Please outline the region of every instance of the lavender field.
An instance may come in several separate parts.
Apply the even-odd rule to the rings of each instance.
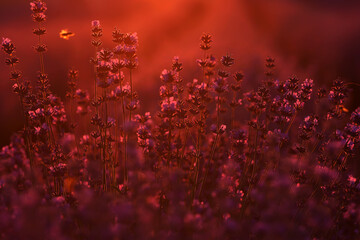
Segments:
[[[210,16],[218,6],[224,6],[226,14],[219,9],[220,23],[209,28],[204,24],[191,28],[191,19],[183,18],[177,29],[171,31],[165,27],[154,27],[157,39],[137,23],[114,25],[109,30],[110,19],[93,18],[84,24],[79,20],[59,23],[48,20],[66,13],[50,9],[59,5],[53,1],[34,0],[0,3],[5,8],[13,4],[20,9],[27,8],[27,14],[18,20],[19,28],[0,27],[2,104],[1,113],[4,145],[0,152],[0,239],[273,239],[360,239],[360,180],[359,145],[360,141],[359,62],[349,57],[357,54],[357,48],[350,54],[342,47],[357,40],[356,31],[360,26],[355,23],[342,32],[345,40],[334,40],[338,33],[325,31],[317,33],[319,38],[326,35],[329,41],[326,46],[336,46],[331,54],[321,48],[319,43],[285,40],[277,47],[269,49],[270,45],[254,39],[244,40],[245,36],[236,26],[248,26],[247,33],[253,31],[249,20],[264,12],[265,1],[258,0],[251,3],[243,0],[239,6],[251,16],[242,20],[236,18],[235,1],[230,1],[229,5],[215,1],[211,7],[202,8],[202,1],[183,1],[193,15]],[[128,3],[129,9],[143,13],[152,6],[160,12],[180,16],[188,10],[177,1],[162,6],[157,1]],[[265,14],[257,22],[258,29],[277,43],[285,33],[279,25],[282,14],[274,18]],[[310,6],[296,5],[284,0],[276,0],[274,9],[286,9],[294,13]],[[336,1],[331,1],[322,15],[329,22]],[[77,18],[92,16],[91,3]],[[148,20],[156,26],[162,26],[162,14],[157,20],[154,15]],[[349,18],[355,17],[354,11],[339,3]],[[312,23],[305,21],[304,26],[297,25],[300,33]],[[229,38],[221,32],[234,32]],[[234,21],[234,26],[226,25],[227,21]],[[5,130],[11,130],[10,140]],[[0,26],[6,25],[2,16]],[[193,45],[188,48],[182,48],[189,43]],[[117,9],[122,3],[112,5]],[[341,57],[349,59],[344,63]]]

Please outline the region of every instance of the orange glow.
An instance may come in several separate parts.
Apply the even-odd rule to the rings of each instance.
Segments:
[[[61,30],[59,34],[60,38],[67,40],[71,39],[69,38],[75,35],[75,33],[71,32],[67,29],[62,29],[64,30]]]

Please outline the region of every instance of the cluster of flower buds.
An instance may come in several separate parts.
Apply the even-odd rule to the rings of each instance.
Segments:
[[[46,123],[44,123],[40,126],[35,126],[34,128],[34,132],[35,136],[38,136],[39,138],[40,139],[45,140],[45,138],[47,138],[50,128],[48,124]]]
[[[209,95],[209,89],[207,84],[203,82],[199,82],[197,79],[193,79],[193,81],[192,82],[187,84],[188,93],[189,93],[187,101],[190,105],[190,112],[195,115],[199,113],[199,110],[201,110],[205,109],[207,103],[211,101],[211,99]]]
[[[306,116],[302,124],[300,125],[299,130],[299,136],[300,141],[308,141],[313,136],[316,131],[316,126],[318,126],[319,117],[314,115]]]
[[[98,114],[93,115],[90,122],[95,126],[97,126],[103,129],[111,128],[112,127],[116,126],[116,121],[115,119],[111,117],[107,117],[107,121],[105,123],[105,119],[101,118]],[[95,138],[99,137],[99,135],[97,134],[93,134],[91,135]]]
[[[203,50],[209,50],[211,47],[212,40],[212,36],[209,34],[204,33],[201,37],[200,49],[201,48]]]
[[[45,21],[46,19],[45,11],[47,10],[46,4],[42,1],[32,1],[30,4],[30,8],[33,13],[32,12],[32,17],[35,22],[40,23]],[[33,29],[33,34],[34,34],[40,37],[46,33],[46,29],[42,27],[39,25],[37,28]]]
[[[96,66],[97,82],[97,86],[101,88],[108,88],[112,83],[112,79],[114,79],[108,76],[110,76],[110,72],[112,68],[112,60],[113,54],[110,50],[103,49],[98,52],[97,51]]]
[[[120,86],[122,87],[118,86],[113,90],[115,91],[112,91],[111,95],[115,97],[125,97],[130,98],[131,94],[131,91],[130,86],[127,82],[126,85]]]
[[[316,95],[317,99],[315,100],[319,101],[321,99],[325,98],[327,94],[327,92],[325,88],[319,88]]]
[[[178,73],[182,70],[183,70],[182,64],[179,60],[179,57],[178,56],[174,56],[172,66],[172,70]]]
[[[90,98],[89,94],[87,90],[77,89],[78,73],[78,72],[79,71],[71,69],[73,70],[69,70],[68,77],[69,75],[68,86],[68,90],[66,93],[66,97],[76,101],[77,105],[76,112],[78,114],[84,115],[88,113],[90,110]]]
[[[260,87],[259,87],[257,91],[251,91],[247,93],[244,94],[245,97],[248,103],[247,104],[247,109],[252,113],[255,115],[259,115],[260,113],[264,112],[270,100],[269,98],[270,96],[268,87],[262,86]]]
[[[155,144],[155,142],[152,135],[151,130],[151,116],[149,112],[148,112],[143,115],[144,116],[139,115],[135,115],[134,117],[135,119],[139,124],[137,131],[137,141],[139,146],[142,147],[144,152],[146,153],[150,153],[153,148],[154,150]]]
[[[235,72],[237,73],[233,74],[233,78],[235,81],[234,83],[230,84],[230,87],[232,91],[233,95],[233,96],[229,104],[232,109],[233,113],[234,113],[236,107],[242,105],[242,99],[238,97],[238,93],[239,93],[241,89],[242,83],[244,76],[242,72]]]
[[[68,83],[67,81],[68,91],[66,93],[66,97],[72,99],[76,98],[75,97],[75,92],[77,87],[78,75],[78,71],[73,69],[70,69],[68,75]]]
[[[56,164],[54,166],[50,166],[49,169],[50,173],[55,177],[63,177],[65,174],[67,170],[67,164],[63,163],[60,163]]]
[[[8,55],[5,61],[6,64],[11,67],[10,78],[10,80],[14,81],[13,87],[13,91],[17,94],[23,98],[29,94],[30,88],[30,83],[28,82],[21,82],[20,80],[22,76],[22,73],[16,69],[16,65],[19,63],[19,59],[15,56],[14,55],[16,47],[15,46],[12,41],[8,38],[3,38],[1,44],[1,49]]]
[[[241,129],[235,129],[231,131],[231,141],[233,149],[234,149],[239,153],[244,154],[244,150],[247,145],[248,140],[247,137],[247,133],[245,130]]]
[[[112,51],[114,55],[112,61],[112,68],[111,72],[110,79],[113,83],[118,85],[112,94],[114,97],[121,98],[123,102],[125,97],[128,99],[128,103],[126,105],[126,109],[131,112],[135,110],[139,107],[139,101],[137,95],[137,93],[133,90],[132,83],[131,71],[138,67],[137,49],[138,45],[138,37],[136,32],[132,33],[123,33],[119,30],[115,29],[112,34],[113,38],[113,42],[117,44]],[[121,70],[122,68],[126,68],[130,70],[130,79],[129,83],[124,83],[125,76]]]
[[[48,75],[43,73],[39,73],[37,81],[38,85],[37,87],[41,95],[40,100],[44,101],[45,103],[47,97],[50,92],[50,83],[48,77]]]
[[[231,85],[231,89],[235,92],[237,92],[241,89],[241,85],[244,77],[244,74],[241,72],[237,72],[233,75],[233,79],[235,80],[235,83]]]
[[[284,98],[290,103],[294,103],[299,97],[299,90],[298,92],[299,86],[299,79],[296,77],[289,77],[285,82],[282,87],[285,90],[284,94]]]
[[[162,117],[165,118],[171,118],[175,117],[175,115],[178,109],[178,101],[173,98],[175,97],[171,97],[167,99],[164,99],[161,103],[161,109]]]
[[[345,100],[347,96],[348,90],[344,82],[344,81],[338,79],[333,82],[333,85],[328,95],[328,98],[331,105],[330,109],[327,115],[328,120],[329,119],[335,118],[339,118],[343,115],[344,109],[343,105]]]
[[[15,46],[9,38],[2,38],[2,40],[1,47],[4,52],[10,56],[15,52]]]
[[[220,168],[219,190],[217,191],[225,191],[225,192],[229,198],[231,198],[232,202],[236,207],[236,208],[240,210],[242,206],[243,196],[244,198],[244,193],[241,189],[241,184],[242,170],[240,166],[236,160],[230,157],[228,159]],[[230,217],[228,216],[224,216],[224,218]],[[234,212],[231,213],[234,214]]]
[[[350,119],[350,123],[346,125],[344,130],[345,134],[345,141],[346,141],[344,149],[346,153],[352,153],[354,152],[354,148],[360,141],[360,108],[357,108],[351,115]]]
[[[121,56],[123,56],[122,62],[121,64],[127,68],[129,69],[133,69],[137,68],[138,64],[137,52],[138,42],[138,37],[136,32],[132,33],[122,33],[119,31],[115,29],[113,32],[113,41],[117,44],[113,50],[114,54],[120,59]]]
[[[173,149],[176,148],[178,153],[183,143],[179,132],[178,136],[176,131],[186,127],[185,120],[187,117],[187,108],[183,99],[183,92],[182,79],[179,72],[183,69],[182,64],[179,60],[179,57],[175,56],[172,61],[172,65],[171,69],[165,69],[161,72],[160,77],[162,84],[160,87],[159,94],[161,99],[160,104],[160,111],[157,115],[162,121],[156,129],[156,133],[153,139],[157,141],[156,146],[157,153],[159,158],[166,159],[167,164],[173,163],[175,157]],[[177,138],[173,138],[177,135]]]
[[[175,81],[175,76],[174,71],[169,70],[165,69],[164,69],[161,74],[160,77],[161,81],[165,84],[172,83]]]
[[[92,34],[92,38],[93,36],[92,42],[91,42],[93,46],[97,48],[101,46],[102,45],[102,41],[100,39],[102,35],[102,28],[99,20],[93,20],[91,23],[92,30],[91,28]]]
[[[10,73],[10,79],[15,81],[16,83],[20,79],[22,75],[21,72],[16,70],[15,65],[19,63],[19,59],[15,56],[14,57],[15,49],[16,49],[15,46],[9,38],[2,38],[1,47],[1,48],[8,56],[5,61],[5,62],[7,65],[12,67],[12,69]]]
[[[45,2],[41,0],[38,0],[30,2],[30,8],[32,12],[32,17],[34,21],[34,22],[38,23],[38,27],[33,30],[33,34],[37,35],[39,38],[39,43],[35,46],[34,47],[35,51],[39,53],[39,54],[43,53],[47,51],[47,47],[46,45],[41,43],[40,38],[40,37],[46,33],[46,29],[43,27],[41,27],[41,23],[42,23],[46,20],[46,16],[45,13],[47,9]]]
[[[126,106],[126,109],[131,112],[136,110],[137,109],[138,109],[140,101],[137,99],[137,95],[135,94],[131,95],[133,96],[132,99],[131,98],[129,102]]]
[[[27,82],[17,83],[13,84],[12,88],[14,93],[18,94],[22,98],[23,98],[29,95],[30,91],[31,88],[30,83],[29,81],[25,81]]]
[[[226,67],[231,67],[234,63],[234,58],[233,58],[229,55],[224,55],[226,56],[222,56],[221,61],[222,65]]]
[[[313,80],[311,79],[305,79],[303,83],[301,83],[300,92],[300,96],[299,100],[304,102],[310,100],[313,89]]]
[[[49,111],[51,114],[51,123],[54,125],[61,125],[66,123],[67,121],[67,117],[65,109],[63,103],[60,101],[55,104],[57,105],[53,105],[49,107]],[[53,95],[50,95],[49,98],[53,97]],[[56,99],[58,99],[57,96]]]
[[[32,12],[32,16],[34,21],[40,23],[45,21],[46,20],[46,16],[45,13],[47,9],[45,2],[44,2],[41,0],[37,0],[35,1],[31,1],[30,4],[30,8]]]
[[[270,119],[279,125],[281,125],[284,123],[289,122],[292,116],[294,115],[295,111],[294,107],[285,99],[281,98],[278,96],[274,98],[270,104],[270,112],[274,114],[271,117],[270,115]]]
[[[91,142],[90,141],[90,136],[86,134],[82,136],[80,140],[80,145],[85,146],[89,146]]]
[[[273,80],[275,68],[275,59],[270,57],[267,57],[265,61],[265,65],[266,69],[265,74],[267,78],[265,82],[266,85],[270,87],[274,85],[274,80]]]
[[[48,99],[49,103],[50,104],[46,105],[46,109],[42,108],[36,108],[38,109],[28,111],[27,115],[28,115],[30,122],[35,128],[43,125],[44,124],[48,124],[50,123],[54,125],[62,125],[66,123],[67,122],[67,118],[66,113],[64,107],[62,103],[58,98],[53,96],[54,95],[49,95]],[[48,130],[48,128],[44,128],[44,130]]]
[[[275,86],[280,95],[275,97],[272,101],[270,105],[270,111],[274,114],[270,118],[279,124],[290,121],[290,118],[298,111],[302,110],[306,102],[310,100],[313,89],[313,79],[305,79],[301,84],[299,79],[295,77],[291,77],[284,82],[281,82],[278,80],[275,81]]]
[[[215,57],[213,55],[209,55],[202,59],[197,59],[196,61],[199,67],[201,67],[203,69],[205,76],[209,78],[210,77],[213,75],[214,75],[214,69],[216,65],[217,62]]]
[[[226,55],[221,57],[220,61],[223,67],[227,68],[231,67],[234,63],[234,59],[230,56],[228,55]],[[230,75],[231,74],[227,71],[222,69],[220,70],[218,70],[218,76],[221,78],[225,79],[229,77]]]
[[[179,78],[179,73],[174,70],[170,70],[164,69],[161,74],[160,77],[164,85],[163,84],[160,88],[160,97],[164,98],[175,97],[179,97],[179,96],[183,91],[182,87],[180,85],[181,81],[182,81],[180,77]]]
[[[223,93],[228,90],[228,86],[227,83],[226,78],[222,77],[219,76],[219,77],[213,79],[213,86],[212,86],[215,92],[219,94]]]
[[[77,89],[75,92],[75,97],[77,104],[76,113],[81,115],[85,115],[89,112],[91,111],[90,106],[90,98],[89,94],[87,90]]]
[[[217,126],[216,124],[212,124],[210,127],[211,132],[213,132],[215,134],[221,135],[225,133],[227,127],[225,127],[227,126],[223,124],[218,127]]]

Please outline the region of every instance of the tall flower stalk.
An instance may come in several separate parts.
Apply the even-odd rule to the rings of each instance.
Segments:
[[[30,90],[29,82],[23,82],[22,77],[21,71],[17,70],[16,66],[19,62],[19,59],[15,55],[15,46],[12,41],[8,38],[3,38],[1,45],[2,50],[7,54],[7,58],[5,62],[10,68],[10,80],[15,82],[12,87],[14,92],[19,95],[19,99],[23,118],[24,122],[24,136],[26,147],[26,154],[30,161],[30,167],[32,171],[34,164],[33,153],[31,150],[31,140],[28,115],[26,113],[25,99],[28,95]]]

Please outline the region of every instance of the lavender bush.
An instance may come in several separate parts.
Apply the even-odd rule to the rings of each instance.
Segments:
[[[13,135],[10,144],[2,149],[0,155],[0,239],[360,239],[360,184],[353,167],[359,156],[360,108],[351,112],[345,107],[351,84],[336,79],[330,89],[316,88],[314,81],[293,76],[285,80],[277,79],[274,58],[266,58],[264,80],[253,91],[244,92],[245,75],[232,69],[235,60],[229,54],[217,59],[211,54],[212,36],[204,33],[199,44],[204,56],[195,61],[203,73],[192,80],[182,79],[183,67],[179,57],[174,57],[171,65],[160,73],[161,88],[158,112],[151,113],[139,107],[139,100],[132,74],[138,65],[137,51],[138,37],[136,33],[123,33],[116,29],[112,33],[114,45],[104,49],[101,39],[103,32],[99,21],[92,21],[91,31],[94,56],[90,61],[94,65],[93,92],[78,88],[78,70],[69,69],[66,99],[61,99],[51,92],[44,57],[47,47],[43,41],[46,4],[39,0],[30,2],[33,20],[37,25],[33,32],[39,40],[34,49],[38,52],[40,64],[38,79],[32,83],[24,80],[18,66],[19,60],[15,54],[15,45],[9,38],[3,38],[1,46],[9,66],[13,92],[18,94],[24,121],[24,128]],[[158,100],[148,99],[156,104]]]

